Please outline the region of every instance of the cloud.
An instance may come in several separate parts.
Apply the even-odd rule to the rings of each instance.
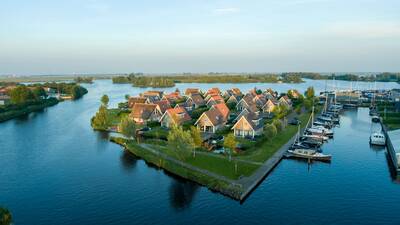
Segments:
[[[230,7],[228,8],[222,8],[214,9],[213,13],[214,12],[216,14],[229,14],[236,13],[240,11],[240,8]]]

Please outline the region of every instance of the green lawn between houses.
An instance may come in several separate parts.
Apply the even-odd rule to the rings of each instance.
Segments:
[[[249,176],[260,166],[251,163],[241,162],[240,161],[236,162],[233,157],[230,162],[227,156],[221,158],[220,155],[215,155],[212,153],[208,153],[207,155],[203,154],[196,154],[196,157],[191,156],[187,158],[184,162],[197,167],[203,169],[207,170],[216,174],[224,176],[230,179],[236,180],[241,176]],[[169,148],[166,144],[158,143],[155,146],[153,141],[151,147],[172,157],[178,159],[177,155],[174,152],[174,150]],[[237,171],[235,171],[235,164],[237,164]]]
[[[124,112],[119,109],[115,108],[116,109],[109,109],[107,110],[108,114],[109,122],[110,122],[110,126],[115,126],[119,124],[122,119],[123,118],[128,116],[129,114],[129,112]]]
[[[255,146],[245,152],[243,156],[238,156],[238,158],[249,160],[256,162],[264,162],[268,159],[285,144],[295,135],[298,130],[298,126],[288,125],[283,131],[279,132],[276,137],[271,140],[263,140]],[[298,116],[298,119],[301,120],[301,128],[305,127],[311,113],[306,113]],[[243,141],[248,141],[247,139]],[[252,144],[256,145],[256,143]]]

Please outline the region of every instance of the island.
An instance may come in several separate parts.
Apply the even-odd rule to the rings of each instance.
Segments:
[[[125,76],[116,76],[112,78],[113,83],[120,84],[130,83],[135,87],[171,87],[175,86],[175,83],[276,83],[280,82],[289,83],[299,83],[303,82],[303,81],[300,75],[288,73],[278,74],[265,74],[261,73],[251,74],[243,74],[221,73],[194,74],[192,73],[175,74],[173,75],[169,74],[165,75],[145,75],[142,73],[132,73]]]
[[[87,89],[75,83],[58,83],[54,82],[42,83],[24,84],[12,82],[0,82],[0,123],[23,115],[26,115],[32,112],[41,110],[47,107],[55,105],[64,100],[75,100],[80,98],[88,92]]]
[[[120,103],[117,108],[108,108],[109,98],[106,94],[101,99],[99,109],[90,121],[94,130],[111,132],[116,133],[109,140],[123,146],[125,150],[130,152],[146,161],[173,174],[198,183],[235,199],[243,200],[278,162],[299,129],[305,126],[315,102],[314,88],[309,87],[304,95],[296,90],[290,90],[286,93],[278,93],[272,89],[261,90],[255,88],[246,93],[237,88],[233,88],[223,91],[216,87],[208,90],[201,90],[197,88],[188,88],[182,93],[178,90],[171,93],[153,90],[144,92],[137,96],[126,95],[126,101]]]

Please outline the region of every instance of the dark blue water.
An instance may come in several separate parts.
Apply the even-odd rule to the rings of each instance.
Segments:
[[[113,85],[108,81],[98,81],[92,85],[88,85],[89,93],[83,99],[72,102],[68,101],[29,116],[0,124],[0,205],[5,206],[11,210],[16,224],[52,225],[57,224],[190,224],[386,224],[400,224],[400,183],[391,175],[385,149],[369,147],[368,140],[372,128],[366,108],[347,112],[342,116],[341,127],[335,129],[335,139],[324,145],[324,151],[333,155],[333,163],[314,163],[310,165],[302,161],[284,160],[252,194],[244,203],[240,203],[192,183],[183,181],[147,165],[146,163],[123,151],[120,146],[109,142],[107,134],[93,132],[89,124],[90,119],[97,109],[100,95],[109,94],[112,106],[122,100],[126,93],[134,95],[144,90],[124,85]],[[287,86],[284,84],[272,86],[281,91],[296,85]],[[324,82],[314,83],[319,91],[324,88]],[[254,84],[236,85],[244,89],[250,89]],[[301,90],[312,84],[308,83],[297,86]],[[189,84],[205,88],[211,85]],[[217,85],[222,88],[229,87],[229,84]],[[185,85],[180,83],[179,88],[184,89]]]

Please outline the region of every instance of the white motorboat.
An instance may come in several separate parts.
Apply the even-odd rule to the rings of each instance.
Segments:
[[[328,129],[323,126],[318,126],[314,125],[310,128],[306,130],[313,132],[314,132],[318,134],[320,133],[328,136],[332,136],[333,135],[333,131],[330,129]],[[322,131],[323,132],[318,132],[318,130]]]
[[[292,150],[288,150],[288,154],[289,153],[294,157],[309,159],[325,161],[330,161],[332,156],[330,155],[326,155],[318,152],[314,150],[308,149],[296,149]]]
[[[370,144],[375,145],[385,146],[386,144],[386,139],[383,133],[379,132],[375,132],[371,134],[370,139]]]
[[[312,135],[304,134],[302,137],[311,139],[321,141],[328,141],[329,139],[329,138],[323,135]]]

